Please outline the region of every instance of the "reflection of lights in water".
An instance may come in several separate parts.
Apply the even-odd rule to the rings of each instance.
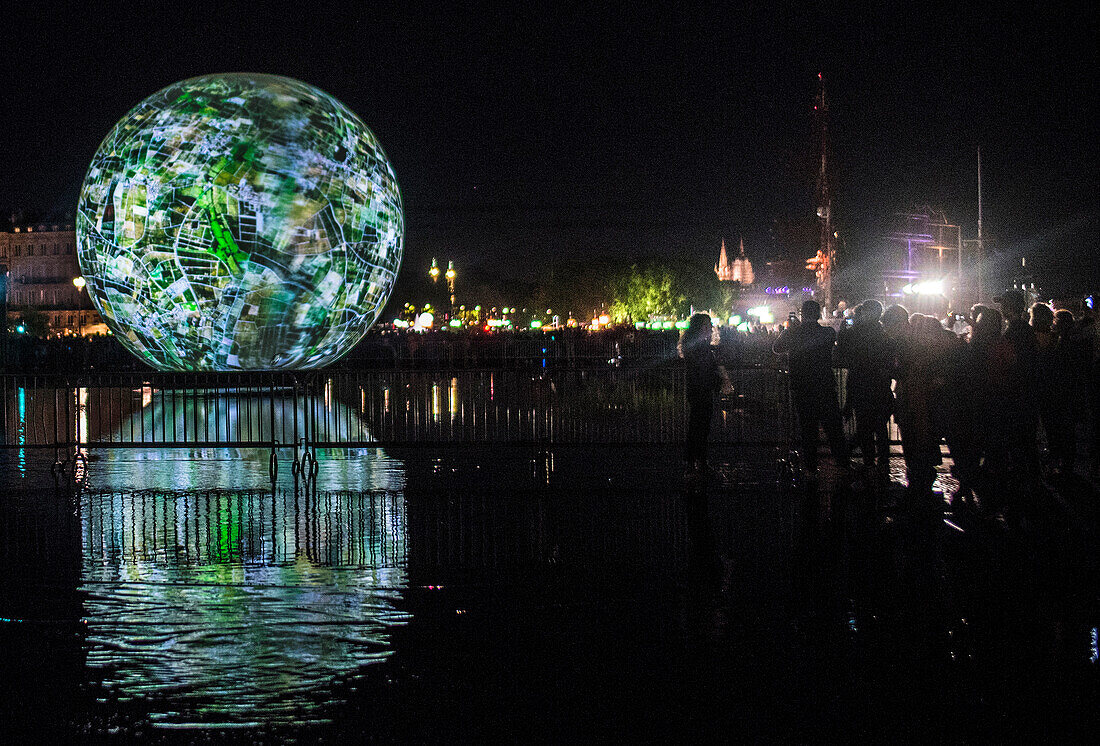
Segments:
[[[142,398],[142,407],[144,408],[149,406],[152,401],[154,391],[152,387],[146,384],[141,388]]]
[[[390,387],[385,387],[383,391],[384,405],[384,413],[388,415],[390,412]]]
[[[26,389],[19,386],[17,394],[18,426],[17,437],[17,443],[19,446],[17,457],[18,461],[18,470],[21,478],[26,478],[26,451],[25,447],[26,441]]]
[[[456,418],[458,413],[458,402],[459,398],[458,383],[457,377],[452,377],[450,386],[449,397],[449,413],[452,420]]]
[[[84,622],[87,626],[88,666],[99,670],[103,685],[122,701],[145,696],[154,726],[288,724],[318,717],[333,703],[324,699],[333,684],[388,656],[390,627],[408,622],[408,614],[395,608],[406,585],[407,554],[404,499],[399,493],[320,493],[307,502],[290,493],[216,492],[161,494],[123,493],[84,495],[82,505]]]
[[[81,387],[76,390],[76,404],[77,416],[76,427],[78,444],[86,444],[88,440],[88,388]],[[78,481],[83,482],[87,475],[84,466],[85,462],[77,460],[74,470],[74,476]],[[77,456],[88,456],[88,448],[78,446],[76,452]]]
[[[104,424],[110,423],[112,432],[98,435],[93,431],[91,440],[109,440],[117,442],[152,442],[183,445],[195,440],[236,444],[269,444],[274,440],[286,445],[295,441],[294,430],[315,419],[318,439],[330,442],[359,441],[368,429],[365,419],[335,394],[331,384],[326,384],[324,409],[319,398],[314,402],[284,391],[218,390],[157,390],[150,393],[150,405],[128,411],[122,413],[121,419],[106,418],[93,407],[91,413],[94,431],[101,431]],[[322,411],[330,416],[321,416]]]
[[[364,414],[366,409],[365,404],[365,391],[363,387],[359,385],[360,397],[360,412]]]
[[[86,444],[88,441],[88,389],[84,387],[76,388],[75,402],[77,415],[76,422],[76,439],[79,444]]]
[[[94,462],[91,471],[91,487],[97,490],[131,490],[136,485],[155,490],[240,489],[271,490],[270,452],[268,448],[231,448],[157,447],[153,448],[92,448],[91,452]],[[404,486],[404,467],[401,461],[390,457],[380,448],[318,448],[315,452],[319,462],[316,487],[321,490],[399,490]],[[289,466],[292,450],[285,448],[277,452],[280,466],[277,476],[277,488],[294,489],[294,474]]]
[[[490,401],[494,400],[494,376],[491,372],[490,377]]]
[[[531,460],[532,476],[535,479],[544,478],[545,484],[550,485],[551,475],[554,470],[554,459],[552,451],[547,450],[541,452]]]
[[[279,486],[293,488],[294,474],[289,467],[295,424],[300,428],[311,416],[309,403],[288,393],[256,394],[240,391],[205,395],[205,402],[185,393],[158,391],[150,406],[133,412],[104,435],[90,434],[89,441],[156,442],[158,447],[96,449],[96,464],[91,477],[93,489],[132,489],[136,484],[148,489],[176,490],[211,489],[270,489],[270,445],[274,439],[285,447],[276,452],[281,466],[276,477]],[[320,464],[317,487],[322,490],[363,489],[399,489],[403,482],[401,462],[360,448],[318,449]],[[361,415],[333,395],[330,415],[321,417],[319,397],[313,414],[318,440],[335,443],[362,441],[371,437],[370,429]],[[201,440],[241,444],[233,447],[198,447],[186,445],[185,436],[199,436]],[[89,413],[94,432],[97,410],[92,406]]]
[[[437,383],[433,382],[432,385],[431,401],[432,413],[432,422],[439,422],[441,417],[440,391]]]

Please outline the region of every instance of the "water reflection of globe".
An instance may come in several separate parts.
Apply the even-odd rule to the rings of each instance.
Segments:
[[[109,133],[94,156],[80,194],[77,221],[78,256],[90,296],[111,330],[127,348],[157,368],[168,370],[226,370],[318,367],[337,359],[357,343],[376,320],[392,288],[402,258],[403,212],[394,172],[376,137],[351,110],[324,92],[296,80],[268,75],[231,74],[196,77],[163,89],[137,105]]]

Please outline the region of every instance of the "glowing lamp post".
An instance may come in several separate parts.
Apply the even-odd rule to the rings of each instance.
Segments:
[[[448,268],[446,271],[445,276],[448,286],[450,306],[452,316],[454,311],[455,301],[455,286],[456,272],[453,261],[448,261]]]

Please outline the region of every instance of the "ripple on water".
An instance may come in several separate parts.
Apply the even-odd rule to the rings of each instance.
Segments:
[[[290,492],[208,492],[86,494],[82,499],[83,584],[87,661],[105,690],[119,700],[143,700],[153,724],[162,727],[230,727],[324,719],[332,684],[389,655],[389,630],[410,618],[398,607],[406,586],[405,509],[400,492],[325,493],[305,499]]]

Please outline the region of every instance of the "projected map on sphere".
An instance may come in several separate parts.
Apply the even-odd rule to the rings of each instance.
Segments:
[[[185,80],[154,94],[130,111],[106,137],[91,162],[80,194],[77,219],[78,256],[91,298],[112,331],[128,349],[163,370],[226,370],[319,367],[338,358],[358,342],[375,321],[392,288],[402,257],[403,217],[400,194],[391,165],[374,135],[352,111],[320,90],[290,78],[234,73]]]

